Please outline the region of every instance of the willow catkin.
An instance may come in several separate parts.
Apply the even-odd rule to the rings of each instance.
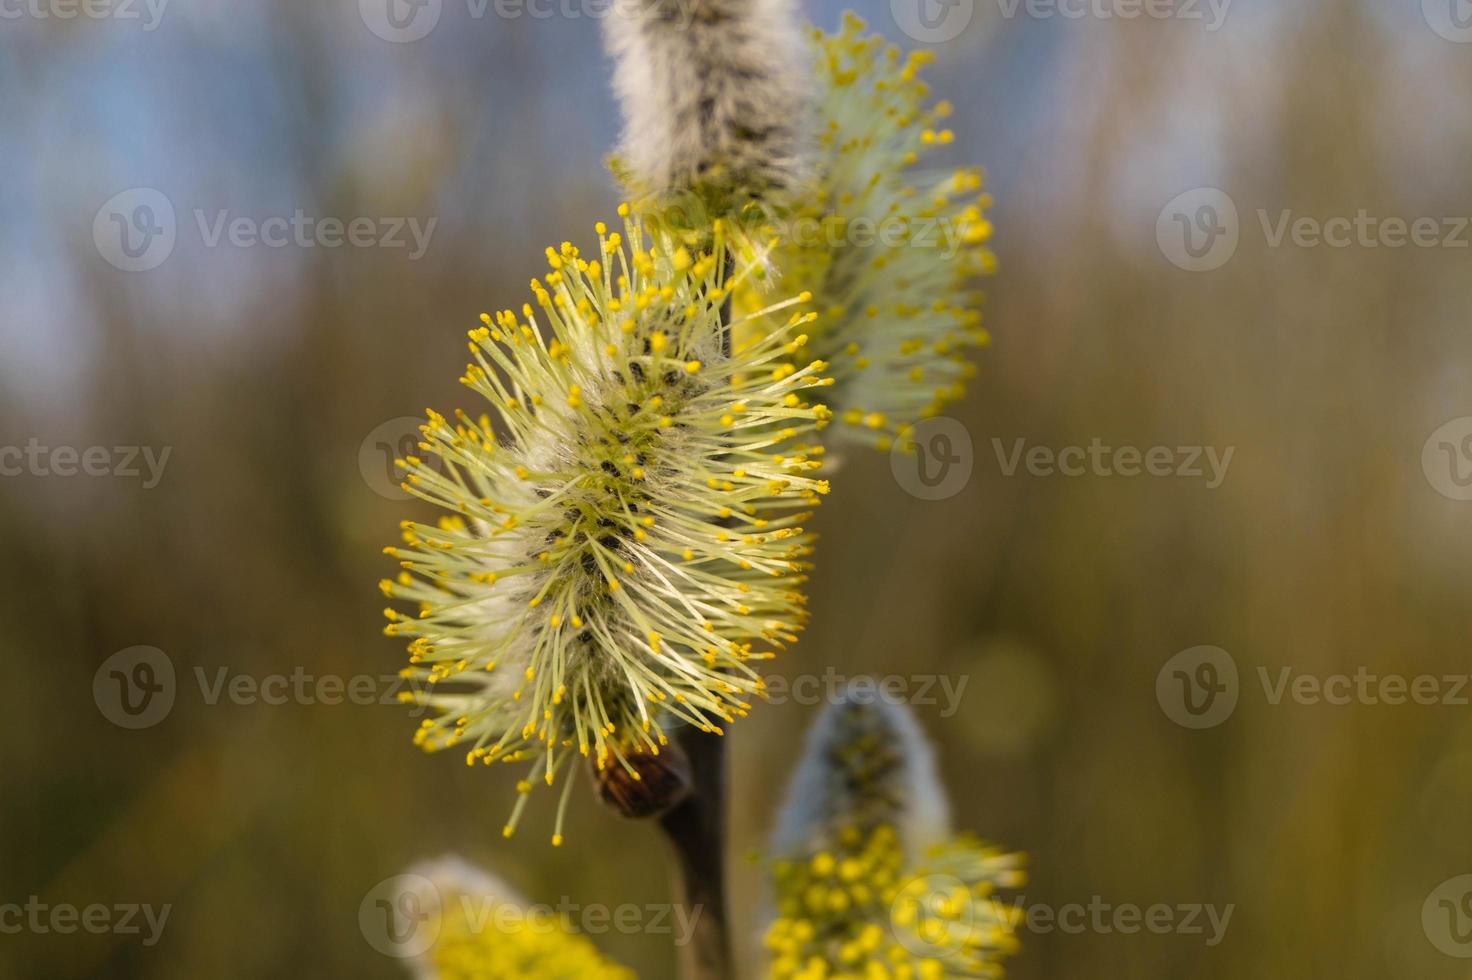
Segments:
[[[615,83],[627,123],[620,158],[635,188],[662,197],[711,186],[761,197],[788,191],[801,181],[809,106],[809,58],[791,0],[638,0],[621,6],[605,21],[607,44],[616,61]]]

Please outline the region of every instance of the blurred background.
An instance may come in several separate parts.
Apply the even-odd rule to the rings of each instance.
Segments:
[[[1273,703],[1259,675],[1463,675],[1472,670],[1472,501],[1452,475],[1472,471],[1465,417],[1472,414],[1472,232],[1454,233],[1472,198],[1472,13],[1461,0],[1262,0],[1166,5],[1170,15],[1126,18],[1127,0],[1068,6],[956,0],[912,40],[899,4],[858,4],[876,30],[937,53],[931,83],[957,107],[947,161],[987,167],[1002,267],[987,289],[992,345],[957,416],[971,439],[970,476],[941,501],[908,494],[883,453],[853,451],[814,527],[822,533],[809,633],[779,667],[786,674],[901,674],[942,757],[959,826],[1030,853],[1029,905],[1233,905],[1225,934],[1026,931],[1011,977],[1471,977],[1472,912],[1427,897],[1472,867],[1472,707],[1463,704]],[[618,199],[601,163],[619,129],[596,17],[571,2],[544,18],[449,0],[426,37],[350,1],[141,0],[64,20],[65,0],[0,4],[0,447],[106,447],[111,473],[69,478],[30,463],[0,479],[0,650],[0,902],[171,904],[157,944],[129,935],[0,934],[0,977],[401,977],[358,928],[363,895],[416,860],[453,850],[494,868],[534,900],[653,904],[668,896],[662,842],[652,826],[623,823],[578,789],[565,848],[499,837],[513,776],[413,749],[408,711],[378,704],[241,703],[208,694],[219,676],[380,677],[402,666],[402,643],[380,636],[382,549],[417,506],[395,498],[386,463],[422,408],[474,407],[458,384],[464,333],[481,311],[519,303],[548,243],[587,240]],[[763,841],[814,706],[766,705],[732,732],[734,903],[748,948],[759,932],[760,873],[743,857]],[[1233,448],[1225,479],[1028,472],[1003,466],[1016,446],[1085,446]],[[1240,672],[1235,712],[1199,731],[1174,722],[1155,681],[1170,657],[1201,644],[1225,649]],[[115,725],[93,683],[107,658],[140,644],[166,652],[179,680],[171,712],[145,729]],[[1397,247],[1360,235],[1343,247],[1275,239],[1282,215],[1322,221],[1363,211],[1376,220],[1435,218],[1435,242]],[[370,246],[255,245],[220,228],[295,214],[369,220]],[[599,945],[647,978],[674,975],[668,937],[609,933]],[[919,692],[925,676],[965,685],[955,703]],[[836,27],[839,4],[810,4],[815,22]],[[550,799],[535,798],[530,827],[550,817]]]

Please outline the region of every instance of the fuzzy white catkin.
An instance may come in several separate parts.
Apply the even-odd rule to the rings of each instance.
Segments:
[[[879,818],[893,826],[910,861],[950,834],[949,804],[939,777],[935,752],[907,706],[880,695],[877,680],[851,681],[835,702],[827,706],[809,731],[801,760],[793,774],[772,840],[773,852],[779,856],[809,854],[829,846],[836,830],[856,818]],[[884,758],[879,768],[863,767],[878,775],[873,783],[854,779],[854,747],[863,738],[872,738]]]
[[[638,190],[665,195],[689,190],[710,179],[756,196],[778,196],[801,181],[812,86],[808,64],[810,58],[792,0],[632,0],[615,5],[605,23],[606,40],[616,62],[615,85],[624,110],[626,128],[620,154]]]

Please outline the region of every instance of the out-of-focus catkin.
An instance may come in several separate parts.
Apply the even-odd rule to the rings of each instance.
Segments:
[[[616,61],[615,83],[627,123],[619,155],[619,168],[635,191],[660,198],[691,192],[753,198],[779,197],[802,181],[811,99],[810,60],[792,0],[642,0],[618,5],[605,22],[607,44]]]

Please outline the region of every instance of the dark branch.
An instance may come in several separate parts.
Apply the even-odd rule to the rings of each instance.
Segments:
[[[673,846],[677,860],[676,899],[686,907],[689,920],[695,924],[689,943],[680,950],[681,976],[688,980],[733,980],[733,973],[725,897],[725,810],[726,780],[725,741],[722,736],[685,727],[677,737],[689,761],[693,787],[687,797],[660,818],[661,826]]]

